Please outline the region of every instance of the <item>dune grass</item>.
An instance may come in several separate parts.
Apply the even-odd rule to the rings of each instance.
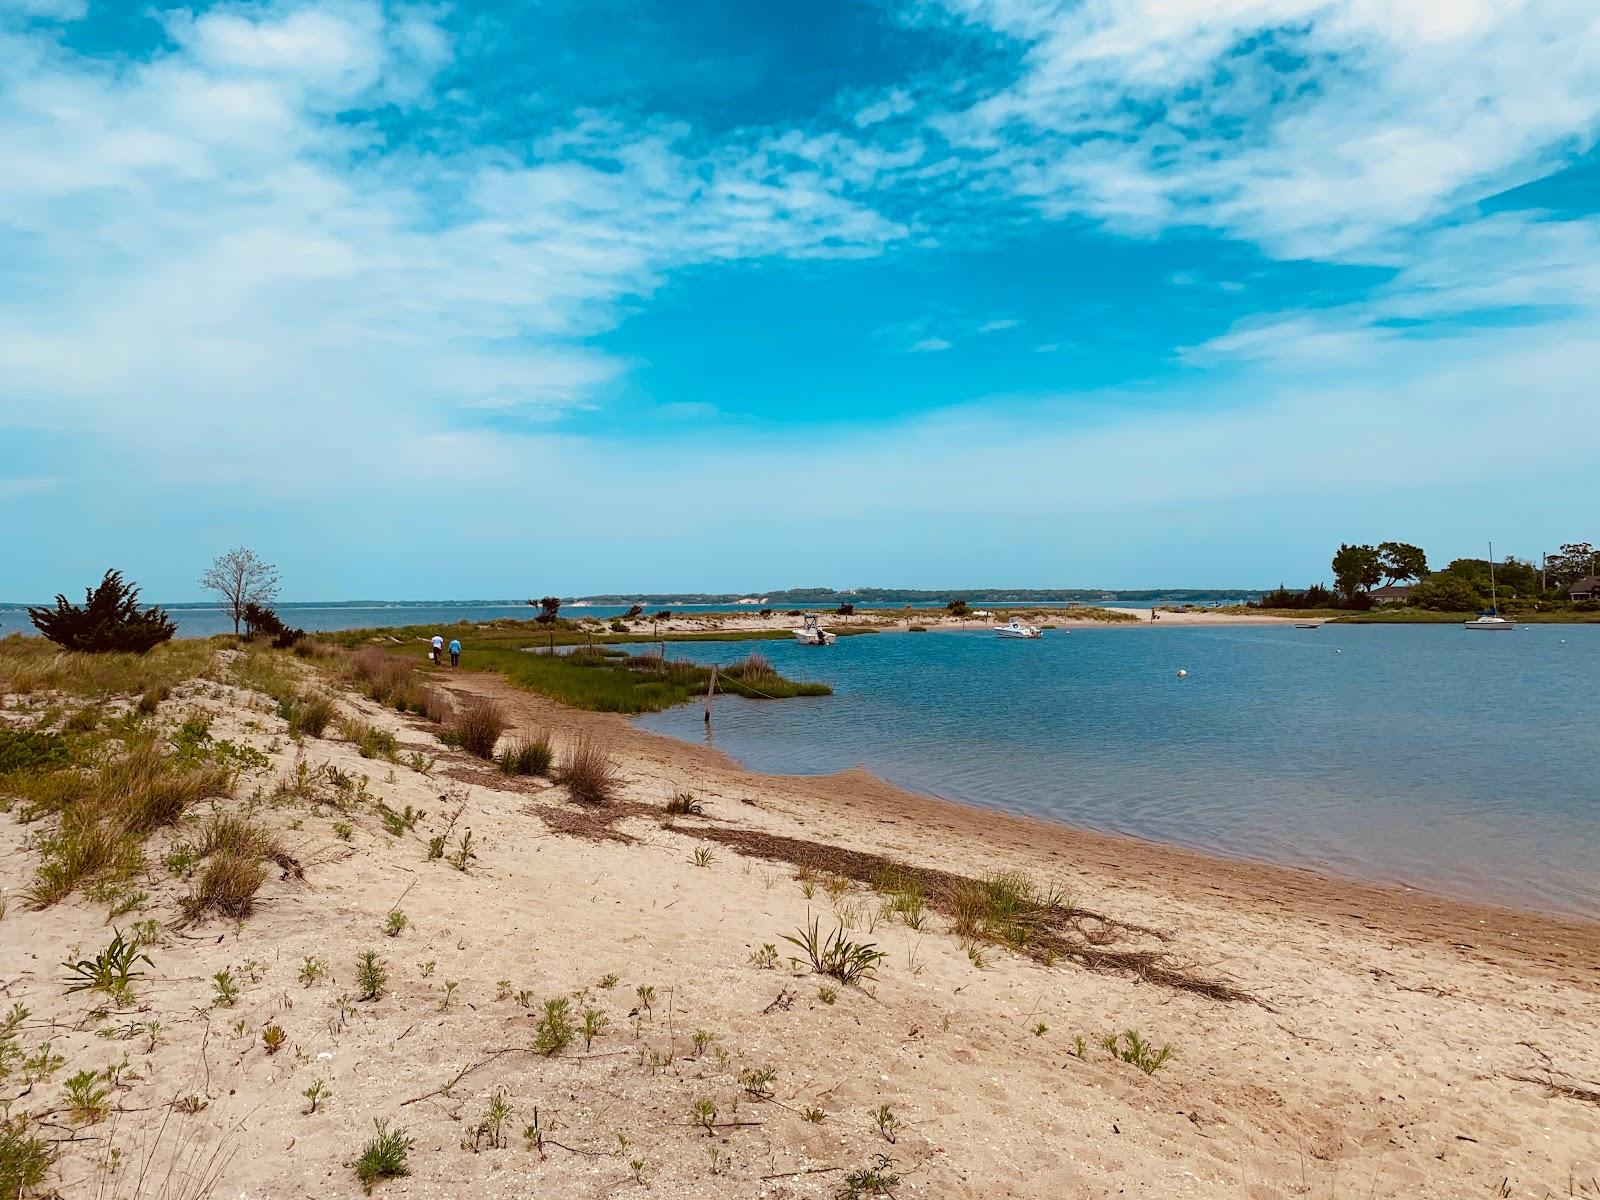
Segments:
[[[44,691],[57,691],[100,699],[118,696],[137,697],[147,693],[166,691],[193,677],[211,674],[221,642],[217,639],[175,640],[158,646],[144,654],[120,653],[95,654],[65,651],[40,637],[29,637],[14,633],[0,639],[0,693],[29,694]]]

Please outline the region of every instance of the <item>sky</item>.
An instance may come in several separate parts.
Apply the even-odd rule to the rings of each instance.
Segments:
[[[1439,561],[1598,539],[1595,448],[1600,442],[1600,7],[1591,0],[770,0],[484,2],[0,0],[0,601],[74,594],[115,565],[160,601],[195,600],[209,559],[242,543],[280,567],[284,599],[452,598],[803,586],[1266,587],[1323,580],[1340,541],[1409,540]]]

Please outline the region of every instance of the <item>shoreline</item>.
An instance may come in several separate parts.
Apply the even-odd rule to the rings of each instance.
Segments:
[[[1208,894],[1264,912],[1296,910],[1305,919],[1335,923],[1353,920],[1406,941],[1443,940],[1496,961],[1514,961],[1554,972],[1563,980],[1600,990],[1600,920],[1458,898],[1400,883],[1363,879],[1324,870],[1219,854],[956,801],[903,788],[858,767],[824,775],[771,774],[747,768],[725,751],[638,727],[629,716],[581,711],[518,689],[495,676],[464,672],[445,681],[446,685],[467,678],[492,681],[491,687],[450,689],[490,695],[518,707],[530,705],[541,725],[566,731],[606,730],[617,753],[640,757],[668,775],[692,770],[704,783],[726,790],[755,788],[773,792],[823,818],[924,831],[937,830],[969,846],[989,846],[999,854],[1060,860],[1101,883],[1135,873],[1141,885],[1173,894]],[[925,852],[915,835],[903,849]]]

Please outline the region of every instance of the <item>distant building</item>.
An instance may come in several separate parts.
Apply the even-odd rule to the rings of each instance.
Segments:
[[[1582,601],[1600,599],[1600,576],[1591,575],[1575,581],[1569,587],[1569,599],[1573,601]]]
[[[1392,584],[1374,590],[1369,593],[1369,597],[1375,604],[1392,603],[1403,603],[1407,600],[1412,589],[1411,585],[1398,585]]]

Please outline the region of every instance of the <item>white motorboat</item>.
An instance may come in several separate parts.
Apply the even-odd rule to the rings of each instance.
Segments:
[[[1039,627],[1023,623],[1018,617],[1012,616],[1006,625],[996,627],[995,632],[997,636],[1005,638],[1032,639],[1042,638],[1042,631]]]
[[[1491,585],[1491,608],[1487,614],[1481,613],[1474,619],[1463,622],[1465,629],[1483,631],[1514,631],[1515,623],[1498,615],[1497,595],[1494,574],[1494,563],[1492,541],[1489,545],[1489,556],[1488,560]]]
[[[837,639],[836,635],[820,628],[815,614],[806,614],[803,619],[803,628],[792,631],[796,641],[804,645],[819,646],[833,645]]]

